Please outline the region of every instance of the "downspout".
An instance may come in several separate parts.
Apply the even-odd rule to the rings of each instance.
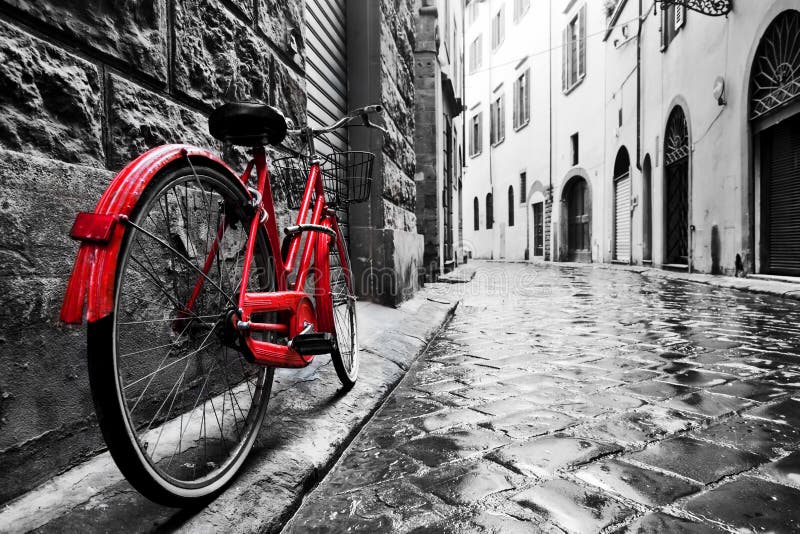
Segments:
[[[641,79],[641,44],[642,22],[642,0],[638,0],[638,16],[637,39],[637,62],[636,66],[637,74],[637,138],[636,161],[636,169],[642,171],[641,156],[641,132],[642,128],[641,111],[641,94],[642,90]]]
[[[547,195],[545,199],[545,208],[546,208],[548,199],[550,204],[550,219],[551,223],[549,229],[543,225],[543,234],[549,230],[548,240],[544,235],[542,241],[549,242],[550,262],[555,261],[555,253],[553,245],[553,230],[552,226],[554,205],[553,196],[553,182],[552,178],[553,166],[553,94],[552,88],[553,82],[552,77],[552,57],[553,53],[552,36],[552,0],[548,1],[548,48],[550,48],[548,55],[548,76],[549,80],[548,95],[549,114],[548,112],[549,128],[549,137],[548,186]],[[546,217],[546,209],[543,212],[543,217]],[[543,253],[546,258],[547,255],[543,249]]]

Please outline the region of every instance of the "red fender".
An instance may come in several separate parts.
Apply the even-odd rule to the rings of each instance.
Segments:
[[[65,295],[60,314],[61,321],[72,324],[81,324],[85,314],[87,321],[94,322],[112,313],[116,270],[116,263],[125,229],[124,224],[116,224],[111,227],[111,237],[104,241],[82,240]],[[156,147],[146,152],[130,163],[116,175],[96,205],[95,214],[112,216],[118,221],[120,216],[129,216],[141,195],[154,176],[166,166],[182,158],[191,157],[194,164],[208,164],[229,175],[237,182],[242,183],[232,169],[212,152],[191,145],[171,144]]]

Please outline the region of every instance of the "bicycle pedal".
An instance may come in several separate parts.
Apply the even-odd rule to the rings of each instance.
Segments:
[[[331,333],[323,332],[325,333],[318,333],[298,334],[289,342],[289,347],[301,355],[314,355],[330,353],[333,348],[333,337]]]

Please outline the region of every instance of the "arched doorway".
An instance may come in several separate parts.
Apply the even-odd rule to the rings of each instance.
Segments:
[[[643,230],[643,262],[652,262],[652,165],[650,155],[645,156],[642,167],[642,208]]]
[[[591,262],[591,194],[586,180],[580,176],[574,176],[565,187],[562,200],[565,208],[564,218],[566,225],[567,261],[584,262]]]
[[[621,147],[616,157],[613,174],[614,198],[614,240],[613,259],[617,261],[630,262],[631,256],[631,192],[630,159],[626,147]]]
[[[675,106],[669,116],[664,139],[665,188],[666,192],[665,199],[665,264],[687,266],[689,261],[689,233],[688,226],[689,204],[689,146],[688,127],[683,109],[679,106]]]
[[[800,156],[800,37],[800,11],[788,10],[778,15],[767,28],[758,46],[752,68],[750,84],[750,117],[753,135],[753,145],[758,156],[759,184],[760,244],[759,248],[760,270],[766,273],[800,276]]]

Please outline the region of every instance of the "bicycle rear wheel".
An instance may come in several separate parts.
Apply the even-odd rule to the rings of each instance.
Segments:
[[[212,497],[231,480],[253,446],[265,415],[274,371],[249,363],[250,356],[230,325],[237,302],[251,217],[242,187],[213,168],[197,166],[170,169],[155,177],[134,208],[117,260],[114,312],[109,316],[89,325],[88,336],[90,383],[101,430],[117,465],[134,487],[153,501],[172,506],[188,506]],[[276,288],[275,267],[265,235],[258,231],[249,285],[250,291],[270,291]],[[274,322],[274,318],[262,317],[265,322]]]

